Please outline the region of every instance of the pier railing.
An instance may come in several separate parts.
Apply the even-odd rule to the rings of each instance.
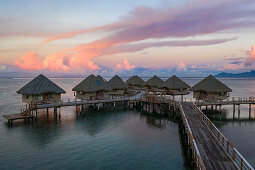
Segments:
[[[236,98],[232,97],[232,98],[221,101],[195,101],[194,103],[199,106],[208,105],[221,105],[236,104],[254,104],[255,102],[255,97],[240,97]]]
[[[185,131],[187,132],[188,136],[188,143],[190,146],[192,150],[192,153],[194,160],[196,168],[197,169],[201,170],[205,170],[206,169],[204,163],[202,159],[196,143],[192,132],[188,122],[185,114],[183,110],[182,106],[179,101],[179,105],[182,119],[185,126]]]
[[[193,108],[200,117],[205,124],[218,142],[222,147],[237,166],[242,170],[254,170],[253,168],[245,159],[230,142],[219,130],[204,113],[193,103]]]

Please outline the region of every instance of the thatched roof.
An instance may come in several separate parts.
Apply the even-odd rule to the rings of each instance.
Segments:
[[[230,92],[233,90],[231,89],[220,81],[211,75],[207,77],[195,85],[191,88],[191,91],[202,91],[214,93],[226,92]]]
[[[115,76],[110,80],[109,81],[108,83],[110,86],[111,87],[114,89],[127,89],[128,87],[128,85],[117,75]]]
[[[163,83],[162,87],[163,87],[174,90],[185,89],[191,88],[190,87],[190,86],[182,80],[174,75],[168,79]]]
[[[49,93],[50,94],[56,94],[65,93],[65,91],[53,82],[43,75],[41,74],[32,80],[27,84],[19,90],[17,92],[18,94],[33,95],[37,95]]]
[[[160,79],[160,78],[155,75],[153,77],[148,80],[144,83],[145,86],[156,87],[161,87],[163,85],[164,81]]]
[[[102,81],[106,82],[107,84],[107,82],[102,76],[98,75],[95,77],[99,79]]]
[[[143,79],[142,79],[136,75],[135,75],[131,77],[126,81],[127,84],[135,86],[143,86],[144,82],[145,83]]]
[[[93,74],[89,76],[82,81],[76,86],[71,90],[73,91],[90,92],[105,91],[109,91],[113,89],[105,82],[105,81],[98,77],[95,77]]]

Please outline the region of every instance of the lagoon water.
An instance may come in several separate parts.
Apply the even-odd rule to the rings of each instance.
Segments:
[[[108,112],[96,112],[88,114],[82,114],[77,116],[73,107],[61,108],[61,120],[55,120],[52,112],[48,119],[43,112],[39,112],[39,116],[38,120],[32,124],[25,124],[21,121],[13,124],[13,127],[8,127],[5,120],[1,115],[8,114],[17,113],[22,106],[21,97],[16,91],[32,79],[6,79],[0,78],[0,169],[69,169],[73,168],[80,169],[185,169],[178,131],[178,124],[169,119],[159,118],[141,114],[139,111],[131,110]],[[249,120],[248,106],[242,105],[239,119],[237,113],[233,119],[233,110],[232,106],[224,106],[222,115],[208,115],[214,122],[221,131],[251,164],[255,167],[255,112],[253,107],[251,117]],[[233,90],[230,97],[244,97],[255,96],[255,79],[220,79],[225,83]],[[54,78],[53,81],[68,92],[62,96],[65,100],[74,98],[71,89],[83,79],[74,79]],[[184,78],[185,81],[192,86],[201,80],[201,78]],[[193,96],[191,94],[186,97],[189,99]]]

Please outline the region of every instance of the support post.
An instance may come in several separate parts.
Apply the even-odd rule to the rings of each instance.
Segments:
[[[57,114],[57,107],[54,107],[54,115],[56,118]]]
[[[49,111],[49,108],[46,108],[46,113],[48,118]]]
[[[240,104],[238,104],[238,119],[240,119]]]
[[[249,104],[249,120],[251,117],[251,104]]]
[[[61,117],[61,107],[59,107],[59,120]]]
[[[36,108],[35,113],[35,120],[37,120],[37,115],[38,113]]]
[[[233,119],[235,119],[235,104],[233,104]]]

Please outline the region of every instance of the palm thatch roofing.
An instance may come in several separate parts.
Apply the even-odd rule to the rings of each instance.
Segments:
[[[19,94],[32,95],[49,94],[58,94],[65,93],[65,91],[53,82],[43,75],[41,74],[32,80],[19,90],[16,92]]]
[[[211,75],[207,77],[195,85],[191,88],[191,91],[203,91],[213,93],[230,92],[233,90],[228,87],[228,86],[224,84],[220,81]]]
[[[164,82],[164,81],[160,79],[160,78],[155,75],[153,77],[148,80],[144,83],[145,86],[156,87],[162,87],[162,86]]]
[[[102,76],[98,75],[95,77],[99,79],[102,81],[107,82]]]
[[[182,80],[174,75],[168,79],[163,83],[162,87],[163,87],[174,90],[185,89],[191,88],[190,87],[190,86]]]
[[[72,89],[72,91],[89,92],[106,91],[111,91],[112,89],[107,83],[106,81],[98,77],[95,77],[93,74],[89,76],[82,81]]]
[[[131,77],[125,82],[128,84],[134,86],[143,86],[144,82],[145,83],[143,79],[142,79],[136,75],[135,75]]]
[[[117,75],[116,75],[110,80],[109,80],[108,84],[114,89],[127,89],[128,87],[128,85]]]

